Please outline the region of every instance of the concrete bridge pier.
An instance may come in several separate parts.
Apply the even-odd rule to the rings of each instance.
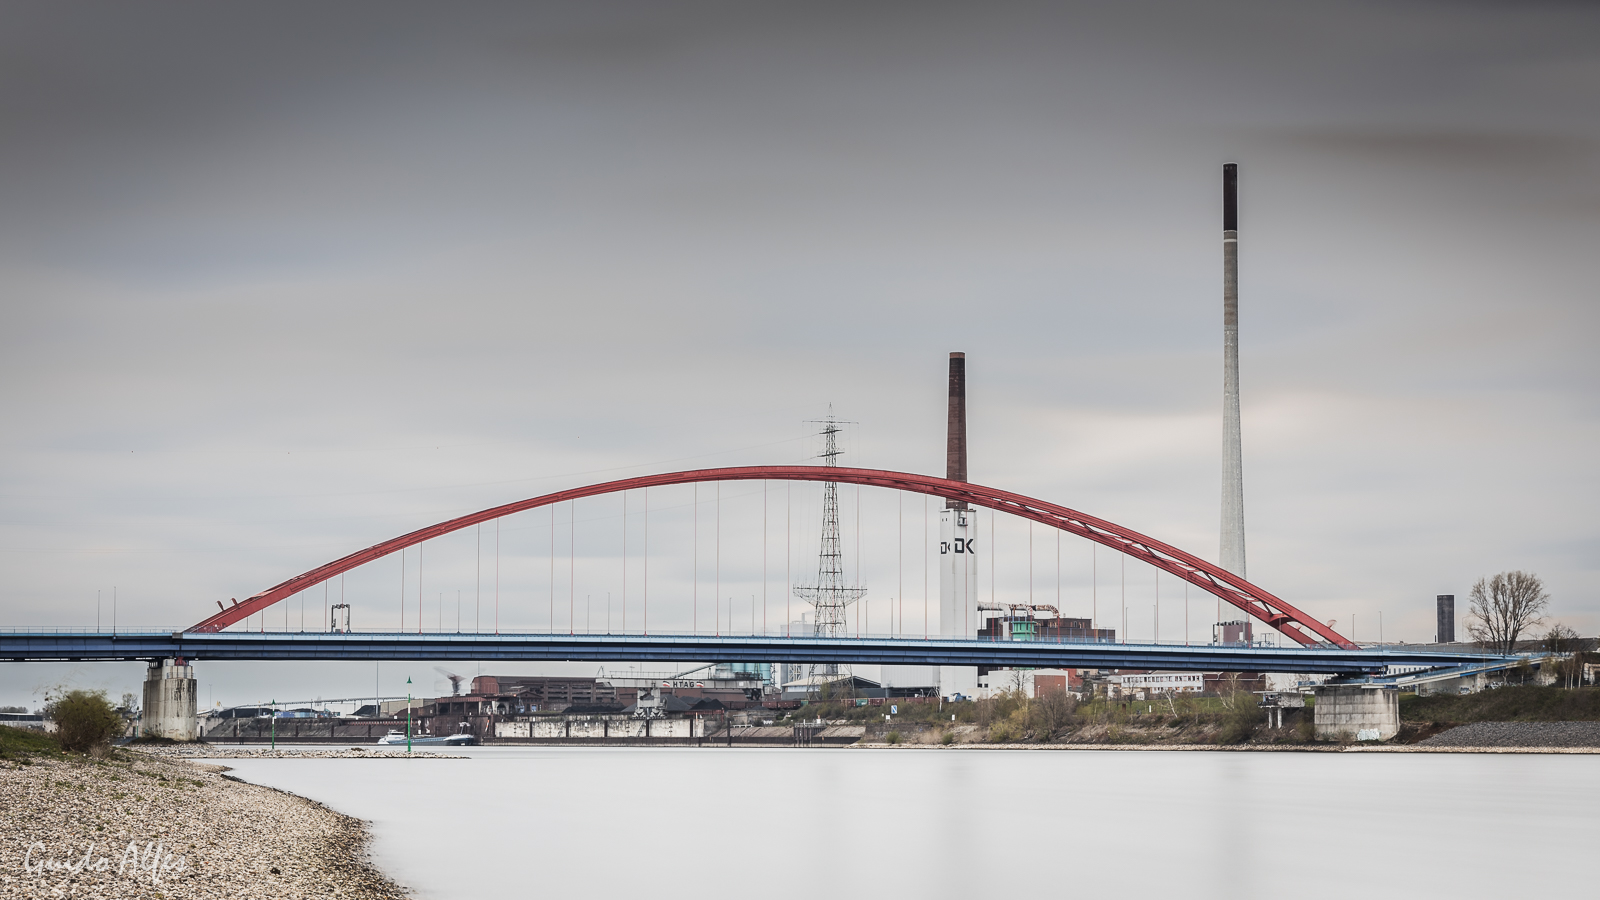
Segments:
[[[1315,688],[1314,728],[1316,737],[1322,740],[1388,740],[1399,732],[1398,689],[1392,686],[1357,684],[1353,685],[1326,685]]]
[[[155,659],[150,661],[144,686],[141,736],[151,736],[183,741],[192,741],[198,739],[197,692],[193,669],[182,657],[172,659]]]

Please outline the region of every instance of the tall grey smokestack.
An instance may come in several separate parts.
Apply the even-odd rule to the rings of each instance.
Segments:
[[[949,359],[947,420],[947,480],[967,482],[967,438],[965,392],[965,365],[964,352],[951,352]],[[965,501],[947,500],[947,508],[966,509]]]
[[[1240,386],[1238,348],[1238,253],[1237,164],[1225,163],[1223,173],[1224,336],[1225,341],[1223,467],[1221,511],[1220,562],[1222,567],[1243,578],[1246,574],[1240,411]]]

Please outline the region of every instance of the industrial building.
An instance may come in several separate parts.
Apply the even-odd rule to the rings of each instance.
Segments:
[[[703,737],[707,733],[706,718],[725,719],[731,710],[799,707],[799,700],[784,703],[771,683],[772,665],[764,663],[709,665],[685,672],[603,671],[596,677],[483,675],[472,679],[470,695],[443,697],[418,705],[412,716],[420,728],[430,734],[470,733],[500,739],[686,739]]]
[[[1115,629],[1095,628],[1088,619],[1056,616],[1048,618],[1035,618],[1034,611],[1055,611],[1054,606],[1026,606],[1018,604],[999,607],[983,605],[982,610],[1004,610],[1006,614],[988,618],[976,634],[980,639],[1005,640],[1086,641],[1092,642],[1111,643],[1116,641]]]
[[[1170,694],[1219,694],[1237,690],[1262,691],[1272,688],[1264,674],[1249,672],[1195,672],[1125,671],[1088,669],[986,669],[981,671],[975,696],[982,699],[1015,692],[1036,700],[1051,691],[1064,691],[1082,696],[1101,695],[1113,698],[1145,699]]]
[[[1019,692],[1028,698],[1037,699],[1052,691],[1078,693],[1083,691],[1087,676],[1092,677],[1095,670],[1067,669],[980,669],[976,697],[986,698],[1002,694]]]
[[[1206,689],[1205,674],[1196,672],[1159,672],[1144,674],[1115,676],[1119,679],[1123,693],[1140,692],[1163,693],[1201,693]]]
[[[550,676],[480,676],[471,681],[471,697],[440,699],[449,704],[452,712],[466,713],[474,702],[479,705],[469,711],[475,714],[500,714],[532,712],[543,710],[561,710],[571,706],[609,706],[632,700],[620,701],[617,691],[610,683],[593,678]],[[488,709],[483,703],[492,704]]]
[[[1227,694],[1235,691],[1262,692],[1268,690],[1267,677],[1260,672],[1140,672],[1115,674],[1106,679],[1105,693],[1112,698],[1143,700],[1161,696],[1186,693],[1207,694]]]
[[[804,701],[866,697],[886,697],[885,689],[881,683],[843,672],[843,674],[814,674],[782,685],[781,700]]]

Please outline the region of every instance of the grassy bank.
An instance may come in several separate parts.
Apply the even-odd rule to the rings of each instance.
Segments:
[[[58,742],[47,734],[31,730],[0,725],[0,760],[7,760],[26,764],[36,758],[58,758],[63,755]]]
[[[1417,725],[1452,725],[1482,722],[1527,722],[1600,721],[1600,688],[1592,687],[1567,689],[1555,686],[1513,685],[1465,695],[1438,695],[1423,697],[1407,694],[1400,697],[1401,722]]]
[[[1308,743],[1312,740],[1310,708],[1293,716],[1283,729],[1266,729],[1266,717],[1253,694],[1238,692],[1224,696],[1179,696],[1146,701],[1094,699],[1080,703],[1060,692],[1036,699],[1013,693],[990,699],[939,704],[898,704],[899,713],[886,723],[887,706],[858,707],[848,702],[813,702],[792,713],[791,721],[816,719],[868,726],[867,740],[894,743],[951,743],[1182,744]]]

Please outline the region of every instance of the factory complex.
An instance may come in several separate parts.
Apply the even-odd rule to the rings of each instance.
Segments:
[[[891,721],[902,705],[937,704],[1015,694],[1035,700],[1057,691],[1083,701],[1093,696],[1140,701],[1172,693],[1207,694],[1267,690],[1270,679],[1258,673],[1139,672],[1090,669],[978,669],[975,694],[945,698],[929,687],[897,687],[849,673],[799,675],[796,680],[779,684],[773,674],[804,666],[755,664],[709,666],[679,674],[626,670],[589,677],[477,675],[462,692],[434,698],[378,699],[344,715],[316,704],[236,707],[202,715],[198,730],[205,740],[216,742],[372,742],[398,730],[420,739],[470,735],[471,743],[581,742],[626,740],[647,743],[692,743],[719,736],[746,739],[745,728],[779,738],[768,743],[810,743],[828,723],[807,721],[806,705],[822,701],[839,701],[865,707],[882,707]]]

